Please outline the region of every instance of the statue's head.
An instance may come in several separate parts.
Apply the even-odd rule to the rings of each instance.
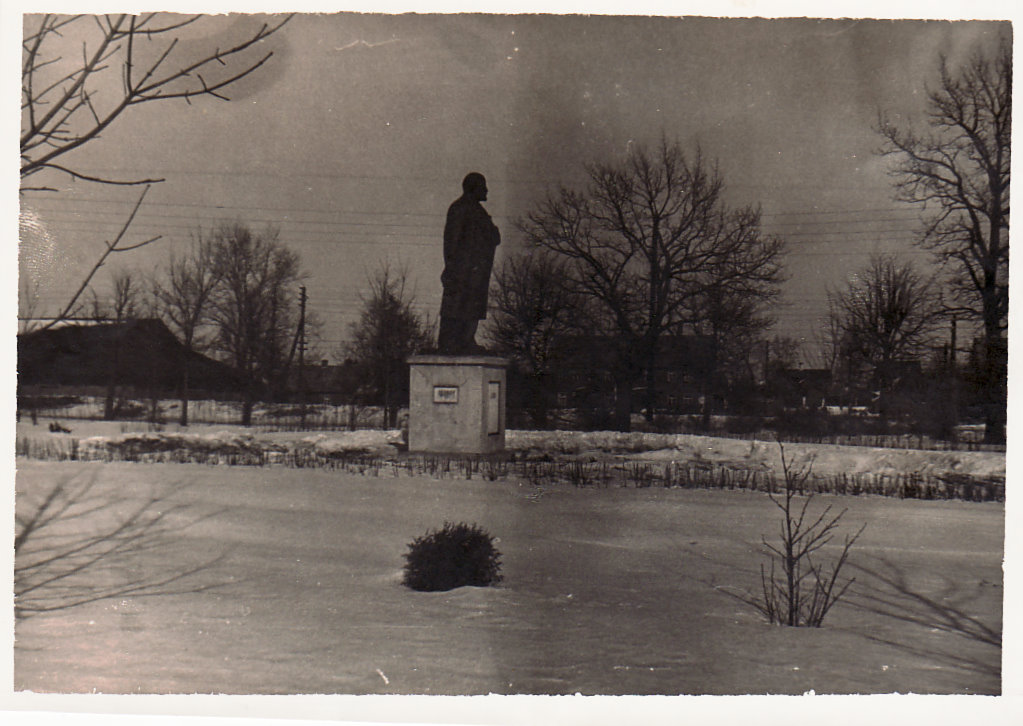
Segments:
[[[483,175],[477,172],[471,172],[464,178],[462,183],[463,193],[475,201],[486,201],[488,191],[485,178]]]

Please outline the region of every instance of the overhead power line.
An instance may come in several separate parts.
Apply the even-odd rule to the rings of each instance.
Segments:
[[[331,209],[320,207],[278,207],[239,205],[215,204],[192,202],[155,202],[147,202],[146,207],[169,207],[200,208],[221,211],[227,210],[284,212],[290,214],[296,213],[351,214],[378,216],[411,216],[444,217],[444,210],[426,211],[405,210],[393,211],[358,209]],[[915,218],[920,214],[916,208],[901,206],[890,206],[831,210],[813,209],[761,213],[762,218],[809,216],[857,215],[862,214],[871,215],[901,213],[908,215],[908,218]],[[99,204],[126,207],[131,207],[131,201],[110,199],[70,199],[36,192],[24,194],[21,198],[35,202],[53,202],[63,206],[70,204],[95,205]]]
[[[310,242],[316,241],[339,242],[337,236],[405,237],[436,238],[442,225],[438,216],[436,223],[426,224],[406,221],[386,222],[382,221],[306,219],[285,216],[250,219],[249,223],[268,223],[288,228],[290,238]],[[904,221],[892,218],[876,219],[841,219],[787,226],[796,227],[788,231],[779,230],[767,224],[766,232],[791,240],[810,239],[829,243],[849,238],[862,237],[916,239],[919,233],[916,225],[892,226],[893,222]],[[97,210],[78,211],[60,210],[44,216],[43,223],[52,230],[100,234],[117,226],[116,216]],[[205,217],[182,213],[141,213],[133,229],[166,232],[173,230],[193,232],[206,224],[221,221],[215,214]],[[846,228],[818,230],[806,228],[824,224],[832,226],[842,225]]]
[[[283,171],[279,168],[267,169],[224,168],[220,169],[186,169],[182,168],[138,169],[119,167],[96,167],[91,170],[96,174],[113,175],[134,175],[157,174],[162,177],[182,176],[223,177],[239,178],[246,177],[284,179],[328,179],[337,182],[353,182],[363,184],[369,182],[382,183],[390,185],[403,184],[430,185],[437,188],[457,188],[461,179],[444,176],[416,176],[405,174],[362,174],[304,171],[297,173]],[[508,185],[531,186],[555,189],[585,185],[588,179],[586,174],[581,167],[576,175],[564,174],[573,177],[567,182],[546,178],[539,179],[509,178],[488,174],[488,182],[493,185]],[[808,181],[804,183],[790,182],[784,186],[797,189],[802,188],[861,191],[864,186],[853,184],[833,184],[823,185],[819,182]],[[771,181],[733,181],[724,183],[726,188],[747,189],[777,189],[778,185]]]
[[[303,218],[292,213],[279,216],[258,217],[249,221],[311,225],[341,225],[361,227],[392,227],[396,228],[431,229],[442,225],[443,215],[407,214],[399,212],[388,213],[387,216],[396,217],[397,221],[342,219],[341,215],[356,216],[386,216],[382,213],[358,212],[333,212],[325,210],[317,213],[334,217],[329,219]],[[869,217],[860,219],[854,218],[799,222],[771,223],[763,225],[770,230],[793,228],[800,230],[797,234],[829,234],[829,231],[819,232],[806,228],[818,226],[900,224],[907,230],[915,230],[919,224],[914,220],[896,217]],[[63,208],[51,210],[38,210],[46,213],[46,221],[61,221],[65,220],[88,221],[94,216],[106,220],[112,216],[110,212],[98,209],[88,209],[81,211]],[[207,212],[202,214],[142,212],[139,217],[145,219],[189,220],[189,228],[195,228],[197,220],[225,221],[225,216],[216,212]],[[409,221],[415,217],[428,217],[429,221]],[[312,209],[302,214],[313,214]],[[104,223],[113,225],[117,222],[110,221]]]

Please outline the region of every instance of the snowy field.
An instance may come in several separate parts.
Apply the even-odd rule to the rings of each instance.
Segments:
[[[629,694],[854,693],[996,693],[1000,691],[1004,506],[1000,503],[932,502],[873,497],[818,496],[817,504],[847,508],[842,534],[868,524],[852,555],[848,572],[856,581],[819,630],[769,626],[754,609],[733,596],[759,588],[762,536],[776,538],[780,515],[766,495],[754,492],[542,486],[517,480],[358,476],[320,469],[36,461],[18,458],[17,512],[24,522],[52,493],[51,503],[75,500],[55,521],[27,536],[16,560],[31,587],[19,600],[26,613],[16,621],[15,690],[70,693]],[[399,584],[407,542],[446,521],[477,522],[497,538],[504,579],[500,586],[418,594]],[[634,452],[632,456],[745,456],[774,461],[768,445],[692,440],[693,452],[675,445]],[[817,452],[816,466],[867,465],[883,452]],[[942,465],[997,473],[999,460],[972,456]],[[83,436],[121,435],[97,429]]]

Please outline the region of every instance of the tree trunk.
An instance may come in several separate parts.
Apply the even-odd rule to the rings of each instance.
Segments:
[[[184,427],[188,426],[189,383],[189,375],[187,361],[183,367],[183,376],[181,396],[181,407],[180,426]]]
[[[984,443],[989,444],[1006,444],[1006,413],[1004,405],[994,401],[988,408],[985,424],[985,432]]]
[[[109,373],[107,393],[104,408],[104,420],[113,420],[115,415],[117,385],[119,373],[120,347],[120,342],[115,336],[112,354],[113,359]],[[119,317],[116,324],[120,325],[120,319]]]
[[[985,425],[985,443],[1006,444],[1007,393],[1008,359],[1007,341],[1003,340],[1000,327],[997,257],[986,268],[981,292],[984,318],[985,350],[984,359],[984,382],[988,401]],[[992,205],[989,215],[988,246],[991,250],[1000,243],[1004,211],[1002,205],[1003,186],[999,182],[997,174],[992,174],[989,178]]]
[[[243,426],[251,426],[253,409],[254,407],[254,398],[253,391],[247,387],[244,394],[241,424]]]
[[[878,390],[877,411],[878,409],[879,432],[883,434],[889,432],[890,417],[891,413],[890,398],[890,393],[893,388],[889,374],[890,366],[889,361],[883,360],[877,369],[874,381]]]
[[[647,361],[645,373],[644,414],[645,420],[649,423],[653,421],[655,408],[657,404],[656,377],[656,371],[654,359],[656,357],[652,354],[647,357]]]
[[[708,432],[712,426],[712,412],[714,396],[718,387],[718,334],[716,331],[712,338],[711,363],[709,374],[705,377],[703,386],[704,394],[704,398],[702,416],[702,429]]]
[[[114,416],[115,401],[116,395],[116,387],[113,383],[109,383],[107,388],[107,392],[104,405],[104,420],[113,420]]]
[[[619,374],[616,378],[615,384],[614,427],[616,431],[625,432],[631,432],[631,416],[633,404],[632,377],[627,375]]]
[[[1001,337],[997,325],[987,325],[984,343],[984,358],[981,371],[986,407],[984,444],[1006,444],[1006,438],[1007,397],[1006,362],[1006,343]]]
[[[383,406],[384,412],[384,428],[387,429],[393,428],[392,417],[395,412],[393,411],[391,378],[389,366],[386,366],[384,374]]]
[[[530,416],[535,427],[541,430],[546,430],[548,425],[548,409],[546,377],[541,374],[535,374],[533,378],[532,393],[529,407],[530,411]]]

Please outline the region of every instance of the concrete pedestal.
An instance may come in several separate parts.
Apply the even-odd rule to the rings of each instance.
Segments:
[[[409,452],[492,454],[503,451],[505,442],[506,374],[508,359],[490,356],[457,356],[423,355],[410,358]]]

